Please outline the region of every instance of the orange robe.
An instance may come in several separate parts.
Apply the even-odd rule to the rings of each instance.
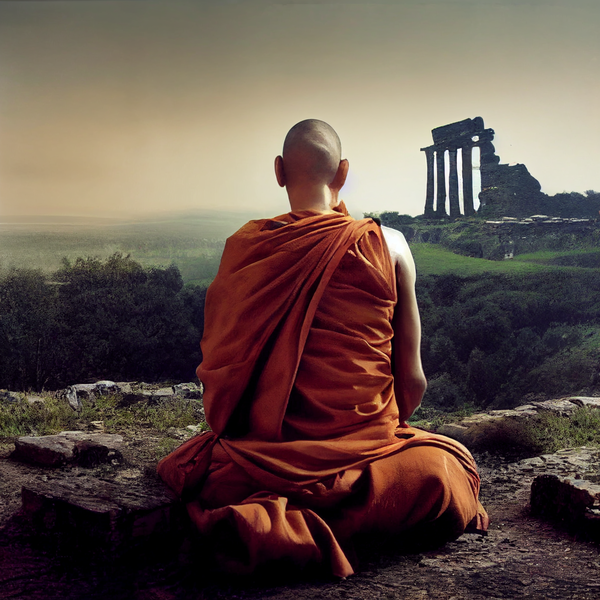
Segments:
[[[420,525],[439,529],[440,539],[458,536],[470,522],[485,529],[487,517],[478,501],[479,479],[472,456],[463,446],[450,439],[400,424],[391,361],[392,318],[396,301],[395,270],[379,227],[370,219],[357,221],[346,215],[301,211],[266,220],[252,221],[227,240],[218,274],[207,293],[202,347],[204,359],[197,372],[205,387],[204,406],[211,431],[192,438],[160,462],[157,470],[165,482],[185,500],[193,524],[214,543],[218,561],[225,570],[246,574],[269,560],[286,559],[299,566],[321,562],[340,578],[354,572],[343,548],[356,533],[379,532],[396,535]]]

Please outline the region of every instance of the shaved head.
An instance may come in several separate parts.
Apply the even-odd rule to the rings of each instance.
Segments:
[[[323,121],[315,119],[308,119],[298,123],[291,128],[285,139],[283,149],[283,159],[288,185],[307,184],[329,185],[335,177],[341,160],[341,145],[338,135],[332,127]]]

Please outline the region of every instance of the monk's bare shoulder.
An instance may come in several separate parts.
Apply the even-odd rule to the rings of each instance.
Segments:
[[[398,272],[413,279],[416,275],[416,271],[413,257],[408,244],[403,234],[399,231],[382,225],[381,229],[389,251]]]

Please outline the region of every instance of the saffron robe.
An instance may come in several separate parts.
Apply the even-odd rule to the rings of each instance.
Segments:
[[[440,531],[440,539],[458,537],[470,522],[482,530],[488,520],[478,500],[479,479],[472,456],[462,445],[450,439],[409,427],[399,420],[410,413],[396,402],[392,369],[392,318],[397,298],[394,268],[379,226],[370,219],[355,220],[345,214],[325,214],[303,211],[251,222],[227,240],[217,277],[207,291],[202,362],[196,373],[205,386],[204,405],[211,431],[192,438],[160,462],[157,470],[167,485],[184,499],[193,524],[212,542],[220,567],[231,572],[248,573],[269,560],[286,559],[299,566],[320,562],[341,578],[354,572],[344,549],[354,534],[372,532],[399,534],[424,524]]]

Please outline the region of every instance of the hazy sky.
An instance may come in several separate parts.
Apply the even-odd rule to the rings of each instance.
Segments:
[[[233,210],[259,210],[268,215],[287,211],[285,194],[274,181],[273,160],[289,127],[310,116],[328,121],[339,133],[351,171],[342,195],[356,217],[364,210],[422,214],[425,198],[426,162],[420,148],[431,144],[431,128],[478,115],[496,132],[495,146],[503,163],[525,163],[547,193],[600,189],[600,2],[596,0],[405,0],[370,2],[281,0],[277,1],[45,1],[0,1],[0,214],[128,215],[136,212],[200,207]]]

